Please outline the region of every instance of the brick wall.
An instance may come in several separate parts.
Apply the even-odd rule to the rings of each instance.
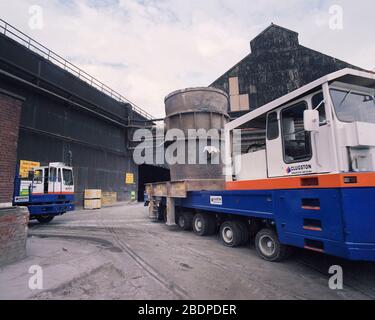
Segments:
[[[23,258],[26,256],[27,227],[29,218],[28,209],[20,207],[16,207],[12,208],[7,208],[9,209],[0,208],[0,266],[14,262]]]
[[[14,178],[16,168],[17,146],[22,100],[20,99],[4,93],[0,91],[0,178],[0,205],[12,202]]]

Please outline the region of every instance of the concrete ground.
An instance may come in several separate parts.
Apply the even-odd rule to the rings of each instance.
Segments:
[[[57,218],[48,225],[42,225],[32,221],[29,226],[28,257],[22,261],[0,268],[0,299],[226,299],[375,299],[375,264],[344,261],[340,259],[302,250],[298,250],[288,261],[281,263],[270,263],[262,260],[257,256],[252,243],[249,247],[235,248],[224,247],[217,236],[202,238],[196,236],[191,232],[184,232],[147,219],[147,209],[140,204],[128,205],[122,204],[94,211],[76,211]],[[341,265],[344,271],[344,289],[335,291],[328,288],[328,270],[331,265]],[[27,285],[32,274],[28,272],[31,265],[40,265],[43,270],[43,290],[31,290]]]

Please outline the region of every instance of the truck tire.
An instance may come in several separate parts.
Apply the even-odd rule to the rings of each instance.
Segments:
[[[290,253],[290,249],[288,246],[281,244],[275,231],[269,228],[266,228],[259,231],[256,236],[255,240],[255,244],[258,255],[263,259],[267,261],[274,262],[279,262],[283,260],[288,257]]]
[[[236,247],[242,244],[244,240],[243,229],[238,221],[227,221],[223,223],[222,222],[220,229],[220,237],[224,245],[228,247]]]
[[[157,221],[162,221],[166,222],[167,218],[166,217],[166,206],[160,205],[159,207],[158,205],[157,214]]]
[[[37,216],[36,217],[37,221],[42,224],[46,224],[52,221],[53,220],[55,216],[49,215],[39,215]]]
[[[177,223],[180,229],[187,231],[192,230],[193,218],[193,213],[189,212],[183,212],[178,216],[178,220]]]
[[[246,245],[249,241],[249,229],[247,224],[246,223],[246,222],[238,220],[237,222],[242,231],[242,238],[241,245]]]
[[[194,233],[198,235],[199,236],[206,236],[214,234],[216,229],[216,219],[205,213],[199,213],[194,215],[192,224]]]

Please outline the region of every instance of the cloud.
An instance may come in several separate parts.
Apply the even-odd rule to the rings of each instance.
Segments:
[[[301,44],[334,56],[359,66],[371,69],[375,67],[375,47],[372,40],[372,34],[375,24],[372,14],[374,5],[372,0],[362,0],[359,4],[349,0],[323,1],[310,2],[297,0],[280,1],[276,0],[207,0],[203,1],[163,0],[21,0],[12,2],[0,1],[0,11],[3,18],[58,53],[67,58],[127,97],[158,118],[164,114],[163,100],[168,93],[177,89],[192,86],[207,86],[214,80],[249,53],[249,41],[272,22],[285,26],[299,32]],[[329,7],[334,4],[342,5],[344,12],[344,29],[339,31],[330,30],[328,26],[329,17]],[[40,30],[32,30],[29,26],[30,15],[29,11],[30,5],[38,5],[43,8],[44,28]]]

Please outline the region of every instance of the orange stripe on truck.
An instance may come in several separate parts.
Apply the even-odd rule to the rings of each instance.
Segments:
[[[47,194],[58,195],[71,195],[75,193],[73,192],[50,192]]]
[[[72,195],[75,193],[73,192],[51,192],[47,193],[32,193],[32,195]]]
[[[342,188],[365,187],[375,187],[375,172],[369,173],[360,173],[338,174],[328,174],[305,176],[298,176],[278,178],[271,178],[267,179],[243,181],[227,182],[226,185],[226,190],[270,190],[281,189],[322,188]]]

